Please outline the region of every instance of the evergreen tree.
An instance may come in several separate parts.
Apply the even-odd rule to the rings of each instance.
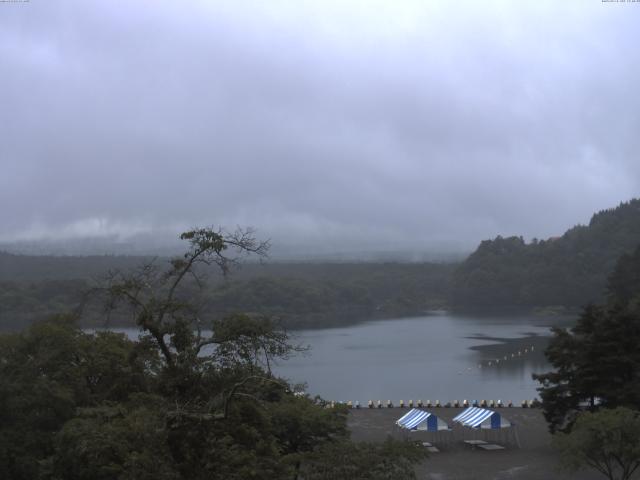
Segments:
[[[607,277],[613,270],[617,260],[622,254],[630,254],[640,242],[640,199],[633,199],[613,209],[604,210],[593,215],[588,225],[580,225],[567,230],[562,236],[525,243],[522,237],[497,237],[493,240],[486,240],[457,268],[453,276],[452,295],[453,306],[458,308],[527,307],[561,306],[570,307],[582,307],[591,302],[603,302]]]
[[[609,280],[609,302],[604,306],[589,306],[584,310],[575,327],[568,329],[555,329],[553,338],[545,353],[555,371],[534,376],[542,385],[539,389],[545,414],[552,431],[570,428],[576,416],[582,408],[593,410],[603,407],[612,408],[620,406],[635,408],[640,404],[640,349],[640,282],[638,276],[640,269],[640,246],[633,254],[622,256]]]

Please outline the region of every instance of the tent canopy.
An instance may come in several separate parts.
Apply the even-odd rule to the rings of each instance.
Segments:
[[[472,428],[478,428],[493,429],[506,428],[511,426],[510,422],[502,417],[498,412],[478,407],[471,407],[466,409],[457,416],[453,418],[453,421]]]
[[[399,427],[411,430],[424,430],[431,431],[448,430],[449,428],[447,424],[436,416],[429,412],[417,409],[412,409],[395,422]]]

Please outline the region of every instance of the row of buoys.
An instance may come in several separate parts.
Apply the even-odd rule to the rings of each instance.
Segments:
[[[429,399],[425,402],[419,400],[414,404],[413,400],[409,400],[406,406],[403,400],[399,400],[398,408],[413,408],[415,407],[420,408],[424,407],[429,408],[466,408],[471,406],[485,408],[500,408],[505,407],[510,408],[515,406],[512,400],[505,404],[500,400],[481,400],[479,403],[476,399],[471,402],[464,400],[460,402],[456,400],[442,404],[437,399],[433,404]],[[383,408],[383,404],[381,400],[374,401],[369,399],[367,406],[370,409],[379,408]],[[523,408],[531,408],[538,404],[537,400],[523,400],[520,405]],[[361,409],[360,401],[348,401],[346,404],[348,408],[352,408]],[[395,406],[391,400],[386,400],[385,408],[394,408]],[[345,402],[338,402],[332,401],[327,405],[332,408],[340,404],[345,404]]]
[[[517,358],[534,351],[534,345],[529,347],[523,349],[525,350],[519,350],[510,354],[505,355],[501,358],[497,358],[490,360],[486,362],[486,367],[490,367],[494,365],[499,366],[501,361],[505,362],[511,359],[517,359]],[[479,369],[483,368],[483,362],[477,365]],[[471,370],[470,366],[467,370]]]

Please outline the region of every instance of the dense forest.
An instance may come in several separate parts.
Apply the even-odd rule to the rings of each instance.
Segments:
[[[579,307],[592,302],[602,302],[605,292],[606,278],[612,271],[618,258],[633,251],[640,243],[640,200],[634,199],[612,209],[604,210],[594,214],[587,226],[580,225],[570,229],[560,237],[526,243],[522,237],[498,237],[493,240],[486,240],[457,268],[453,276],[451,297],[453,305],[458,308],[517,307],[531,308],[552,306]]]
[[[275,316],[287,328],[309,328],[342,325],[368,319],[422,314],[429,310],[446,308],[464,310],[517,308],[572,309],[603,300],[606,279],[620,256],[630,252],[640,243],[640,200],[634,199],[617,207],[596,213],[587,226],[573,227],[560,237],[527,242],[521,237],[499,237],[485,241],[461,264],[435,263],[245,263],[225,277],[213,269],[206,272],[209,281],[206,290],[199,293],[198,307],[204,314],[223,316],[236,311]],[[0,252],[0,329],[15,329],[51,315],[75,309],[82,302],[84,293],[100,283],[109,271],[127,271],[147,262],[160,266],[167,264],[168,258],[113,256],[25,256]],[[85,310],[82,318],[85,325],[97,326],[105,321],[101,311]],[[114,314],[109,320],[111,325],[131,325],[129,317]]]
[[[57,316],[14,333],[0,333],[0,478],[16,480],[47,479],[109,480],[124,479],[174,480],[317,479],[347,478],[362,479],[415,478],[413,466],[426,457],[423,447],[413,442],[357,443],[350,441],[346,421],[346,406],[331,408],[319,397],[313,398],[274,375],[270,368],[275,359],[284,359],[302,350],[269,318],[238,314],[221,318],[203,318],[189,299],[194,285],[204,286],[204,274],[197,266],[214,265],[224,272],[228,267],[228,246],[261,256],[265,246],[246,234],[223,236],[207,228],[183,233],[182,238],[190,244],[185,254],[171,259],[158,269],[146,264],[132,270],[109,275],[101,287],[104,313],[114,309],[127,310],[144,336],[135,341],[113,331],[85,332],[77,323],[79,315]]]
[[[213,270],[207,271],[209,283],[205,292],[199,292],[199,307],[205,315],[222,315],[239,311],[275,316],[287,328],[314,328],[351,323],[367,319],[419,314],[427,310],[446,307],[450,288],[449,283],[454,266],[450,264],[424,263],[409,264],[397,263],[339,263],[327,264],[305,263],[247,263],[232,271],[226,278]],[[167,258],[104,256],[73,257],[29,256],[0,253],[0,329],[19,328],[35,320],[74,309],[82,302],[84,293],[100,283],[108,271],[125,271],[150,262],[161,266],[167,263]],[[104,318],[100,311],[86,310],[83,316],[84,325],[100,325]],[[130,318],[116,315],[110,317],[110,325],[130,325]]]
[[[640,245],[633,253],[621,256],[608,279],[606,289],[606,301],[601,305],[592,304],[584,308],[576,323],[571,329],[553,328],[554,336],[545,353],[554,368],[552,372],[534,375],[541,385],[539,389],[546,417],[552,432],[559,429],[570,430],[576,416],[586,401],[591,411],[601,407],[611,408],[622,407],[636,408],[640,403],[640,353],[638,346],[640,339]]]

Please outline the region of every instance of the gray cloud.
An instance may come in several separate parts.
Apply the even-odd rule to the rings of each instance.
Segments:
[[[3,126],[0,152],[0,239],[176,232],[194,224],[252,225],[276,244],[328,249],[385,248],[427,249],[448,244],[470,248],[483,238],[513,234],[542,237],[558,234],[578,222],[587,222],[591,213],[637,195],[640,190],[639,80],[638,25],[640,5],[591,2],[321,2],[86,2],[32,0],[25,4],[0,4],[0,121]]]

